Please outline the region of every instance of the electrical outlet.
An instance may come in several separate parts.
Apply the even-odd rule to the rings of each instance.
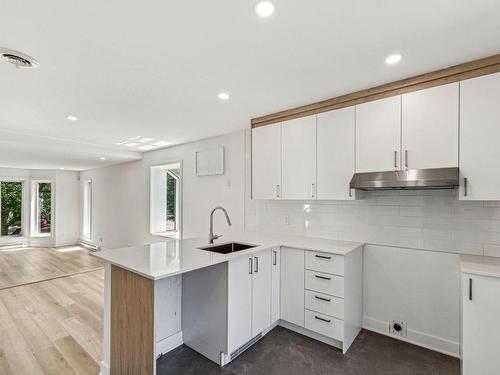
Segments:
[[[285,225],[289,225],[290,224],[290,220],[289,215],[285,215],[284,218],[284,223]]]
[[[390,333],[403,337],[407,337],[407,324],[408,323],[394,320],[393,321],[389,323],[389,333]]]

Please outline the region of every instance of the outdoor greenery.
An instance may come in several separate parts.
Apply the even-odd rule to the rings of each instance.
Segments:
[[[1,216],[0,221],[0,235],[4,236],[11,234],[21,234],[22,206],[22,182],[9,182],[5,181],[0,183]],[[9,233],[9,227],[19,227],[12,232],[14,233]]]
[[[40,229],[41,232],[50,232],[51,216],[51,182],[40,182],[38,188],[39,199]]]
[[[166,193],[167,195],[166,207],[167,215],[167,230],[176,230],[176,220],[176,208],[177,202],[176,197],[177,191],[176,181],[177,181],[176,177],[180,177],[180,171],[179,167],[174,169],[169,169],[167,173],[166,183],[167,185]]]

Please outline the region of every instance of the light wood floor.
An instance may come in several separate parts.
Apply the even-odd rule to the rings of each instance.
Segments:
[[[90,374],[94,375],[99,373],[99,364],[101,359],[103,330],[103,287],[104,270],[99,270],[71,276],[0,290],[0,375],[20,374],[33,375],[40,374],[53,375]]]
[[[85,248],[78,246],[70,246],[59,248],[30,248],[6,250],[0,250],[0,289],[54,278],[102,268],[102,262],[95,257],[89,256],[88,252]]]

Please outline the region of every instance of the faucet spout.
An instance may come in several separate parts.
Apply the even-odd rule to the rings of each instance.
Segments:
[[[213,230],[213,216],[215,212],[215,211],[220,210],[224,213],[228,226],[231,226],[232,224],[228,214],[225,208],[221,206],[217,206],[211,211],[210,216],[209,240],[209,244],[213,244],[214,240],[219,238],[222,236],[220,235],[214,235]]]

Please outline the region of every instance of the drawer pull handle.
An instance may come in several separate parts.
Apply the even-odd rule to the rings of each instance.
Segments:
[[[315,256],[316,258],[327,259],[331,259],[331,256],[327,256],[319,255],[316,254]]]
[[[325,297],[315,296],[316,299],[328,302],[331,302],[331,299],[323,298]]]
[[[331,320],[316,316],[315,315],[315,319],[329,323],[331,322]]]
[[[316,278],[326,280],[332,280],[330,279],[332,278],[323,276],[317,275],[315,275]]]

